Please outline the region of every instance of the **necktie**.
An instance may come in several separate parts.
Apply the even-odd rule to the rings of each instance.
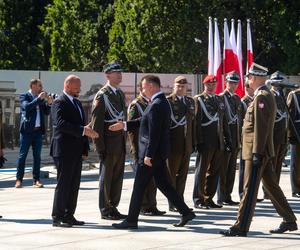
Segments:
[[[73,98],[73,102],[75,107],[79,113],[81,117],[82,120],[83,118],[82,113],[80,107],[78,103],[79,101],[77,99]]]

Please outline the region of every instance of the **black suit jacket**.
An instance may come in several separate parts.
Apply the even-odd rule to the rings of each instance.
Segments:
[[[79,111],[65,94],[56,99],[52,105],[51,113],[53,124],[53,135],[51,144],[50,155],[53,157],[71,157],[75,155],[87,155],[89,149],[88,138],[85,136],[83,136],[83,131],[85,123],[85,117],[83,109],[81,103],[77,99],[77,103],[81,111],[82,118]]]
[[[161,93],[153,99],[153,101],[149,104],[140,120],[127,121],[127,130],[131,131],[139,125],[140,126],[139,133],[139,161],[142,162],[145,156],[149,157],[153,159],[159,158],[164,160],[167,159],[170,151],[170,136],[169,134],[171,121],[170,116],[170,108],[165,95]]]
[[[21,111],[20,128],[20,132],[23,133],[31,133],[34,131],[37,114],[37,106],[39,107],[40,117],[40,122],[41,128],[43,135],[45,132],[45,115],[49,115],[50,111],[50,107],[45,101],[38,98],[34,98],[30,92],[26,92],[26,93],[20,95],[20,107]]]

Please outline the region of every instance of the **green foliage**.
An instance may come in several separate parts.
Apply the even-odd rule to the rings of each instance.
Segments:
[[[38,27],[43,23],[44,9],[45,5],[50,1],[42,1],[28,0],[24,1],[12,0],[0,0],[0,69],[34,69],[41,68],[48,69],[47,61],[43,56],[43,50],[41,46],[42,35]]]
[[[115,3],[115,20],[110,31],[110,40],[113,41],[117,35],[121,36],[124,41],[124,45],[115,43],[110,49],[108,56],[110,60],[115,59],[121,60],[125,68],[130,71],[149,72],[191,72],[195,70],[197,66],[201,64],[202,53],[202,45],[196,44],[193,38],[206,35],[204,29],[199,29],[199,27],[204,20],[200,18],[195,19],[194,17],[198,16],[198,12],[195,1],[177,1],[151,0],[147,1],[139,0],[117,0]]]
[[[270,71],[280,70],[288,74],[298,74],[300,70],[299,58],[300,54],[300,0],[268,0],[264,1],[252,0],[213,0],[209,1],[199,0],[42,0],[38,1],[0,0],[0,68],[5,69],[83,70],[87,71],[101,70],[104,63],[116,59],[121,61],[123,68],[127,71],[147,72],[184,73],[207,72],[208,16],[217,17],[218,21],[221,41],[223,36],[223,18],[241,19],[242,23],[244,53],[246,50],[246,19],[251,19],[254,54],[257,62],[270,68]],[[195,42],[195,38],[201,39],[202,43]],[[119,36],[124,42],[118,41]]]
[[[59,0],[54,0],[52,4],[47,7],[47,15],[44,23],[41,28],[50,42],[51,50],[49,61],[50,61],[50,70],[99,70],[99,67],[104,63],[101,62],[102,50],[106,47],[108,40],[107,30],[109,30],[113,11],[111,4],[112,1],[94,0],[85,1],[83,0],[67,0],[63,1]]]

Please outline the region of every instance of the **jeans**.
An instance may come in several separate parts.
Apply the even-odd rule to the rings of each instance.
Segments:
[[[33,177],[34,181],[36,181],[40,179],[40,166],[41,158],[42,140],[43,138],[41,130],[38,130],[31,133],[28,133],[20,134],[20,151],[17,166],[17,172],[16,176],[17,180],[21,180],[22,182],[24,175],[25,163],[26,159],[30,146],[32,146],[33,158]]]

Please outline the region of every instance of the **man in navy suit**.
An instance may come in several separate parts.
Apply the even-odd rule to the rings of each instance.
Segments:
[[[139,136],[139,160],[132,194],[129,209],[128,217],[122,222],[113,224],[112,226],[118,229],[136,229],[139,214],[144,191],[151,178],[154,177],[156,184],[159,189],[177,209],[182,215],[181,221],[173,226],[182,227],[196,216],[184,202],[169,182],[168,180],[166,162],[170,149],[170,138],[169,134],[171,121],[170,114],[170,107],[166,98],[160,88],[160,79],[156,76],[148,75],[144,77],[142,84],[142,92],[151,102],[146,109],[141,119],[124,122],[119,122],[110,126],[110,130],[114,130],[124,129],[129,131],[140,125]]]
[[[20,95],[21,120],[20,123],[20,151],[17,166],[16,182],[15,187],[17,188],[21,188],[24,175],[25,163],[26,159],[30,146],[32,146],[33,156],[33,187],[41,188],[43,185],[40,181],[40,164],[41,158],[42,140],[45,133],[45,115],[49,115],[50,111],[50,106],[53,100],[52,97],[47,96],[46,92],[44,92],[41,80],[37,79],[32,79],[30,82],[30,90],[25,93]]]
[[[83,225],[84,221],[77,221],[74,216],[77,203],[78,192],[80,183],[82,164],[82,159],[87,158],[89,147],[87,137],[95,138],[99,135],[87,125],[86,126],[84,111],[80,102],[77,98],[79,95],[81,86],[81,82],[79,77],[75,75],[69,75],[64,82],[64,90],[62,95],[54,101],[51,111],[51,115],[53,120],[53,136],[51,144],[50,154],[53,158],[57,169],[57,184],[55,191],[52,214],[53,222],[53,226],[60,227],[71,227],[74,225]]]

